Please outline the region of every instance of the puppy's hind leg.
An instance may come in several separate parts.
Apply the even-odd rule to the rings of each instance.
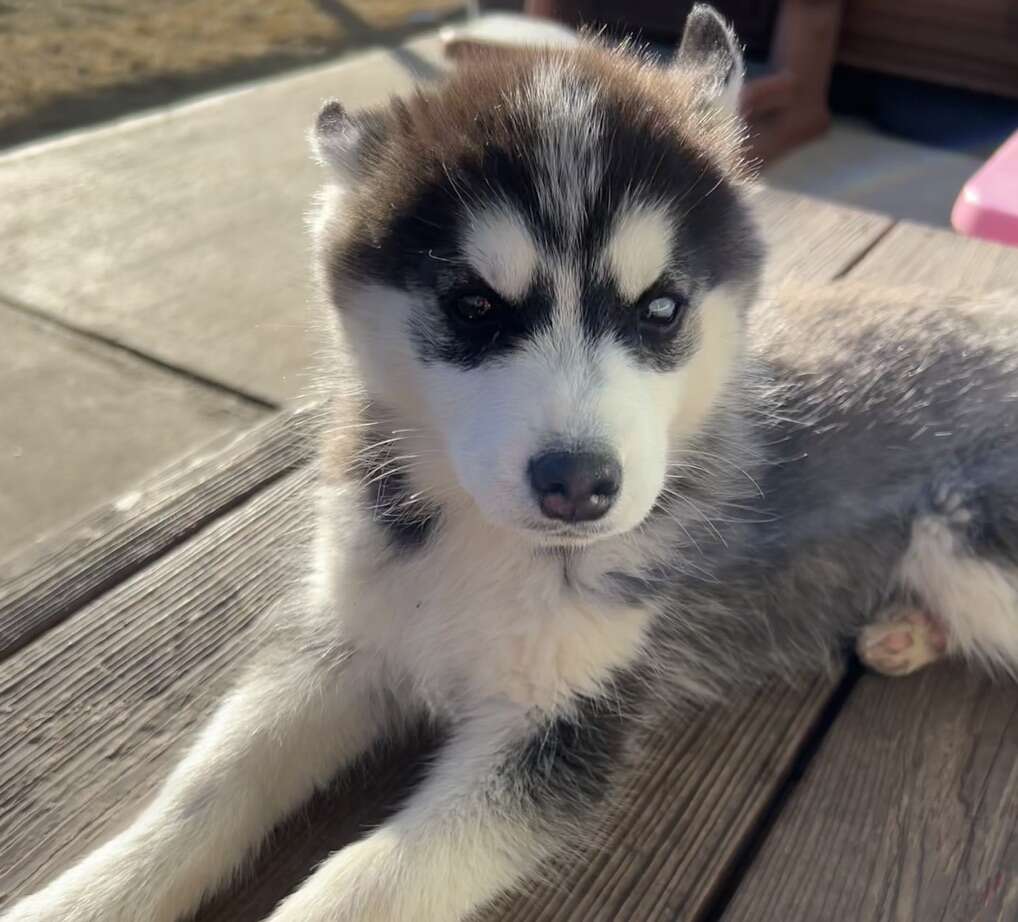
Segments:
[[[271,661],[262,661],[225,701],[154,800],[131,826],[37,893],[20,902],[0,917],[2,922],[168,922],[187,916],[238,868],[246,855],[282,817],[372,744],[383,721],[367,677],[371,671],[355,652],[324,660],[317,654],[276,651]]]
[[[927,626],[918,629],[929,645],[979,661],[991,669],[1013,675],[1018,674],[1018,566],[1007,534],[1015,529],[1003,517],[1008,504],[979,498],[956,489],[944,489],[937,494],[930,508],[913,523],[911,542],[899,568],[900,587],[929,615]],[[934,629],[937,624],[943,629],[941,635]]]

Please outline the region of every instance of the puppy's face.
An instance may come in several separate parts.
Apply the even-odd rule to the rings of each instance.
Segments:
[[[758,247],[736,185],[739,124],[725,107],[731,76],[742,71],[731,36],[713,14],[700,11],[672,69],[657,68],[622,54],[584,45],[568,51],[513,52],[465,65],[444,87],[355,120],[333,104],[322,111],[317,130],[317,149],[342,180],[320,222],[319,242],[327,281],[367,394],[407,425],[434,437],[408,460],[417,486],[440,502],[451,490],[468,495],[486,518],[547,544],[577,544],[633,529],[648,515],[665,486],[671,453],[703,425],[738,365],[743,311],[754,293]]]

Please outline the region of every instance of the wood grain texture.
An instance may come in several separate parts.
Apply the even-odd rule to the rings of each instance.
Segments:
[[[848,269],[889,230],[894,221],[888,216],[823,201],[783,190],[762,186],[754,195],[754,209],[767,249],[764,279],[765,291],[789,277],[820,283],[834,278]]]
[[[309,523],[308,489],[312,474],[305,468],[288,475],[1,664],[0,673],[0,907],[33,890],[128,823],[177,760],[188,737],[214,707],[238,666],[257,646],[256,624],[291,583]],[[416,774],[418,745],[396,755],[382,754],[317,798],[282,828],[265,850],[251,880],[210,906],[202,918],[257,919],[267,915],[275,901],[307,875],[314,862],[376,822]]]
[[[1018,23],[1010,0],[975,0],[962,4],[948,0],[851,0],[846,5],[839,50],[839,62],[867,69],[1012,97],[1018,96],[1018,56],[1014,53],[1018,40]]]
[[[967,291],[985,291],[1001,288],[1018,289],[1018,249],[964,237],[945,231],[902,221],[852,269],[851,278],[889,284],[916,283],[937,290],[961,289]]]
[[[183,737],[205,716],[225,689],[233,666],[254,647],[254,624],[295,578],[293,558],[306,538],[308,469],[290,475],[88,607],[0,665],[0,832],[0,900],[34,888],[124,824],[165,774]]]
[[[904,680],[864,676],[832,727],[818,755],[749,870],[723,918],[724,922],[864,920],[871,922],[992,922],[1018,918],[1018,692],[1013,685],[997,687],[959,665],[937,667]]]
[[[319,319],[310,301],[310,253],[304,217],[325,174],[312,161],[304,137],[324,99],[337,96],[351,110],[384,102],[389,94],[408,91],[416,74],[441,61],[441,43],[434,33],[394,50],[367,50],[334,63],[0,156],[0,293],[81,329],[96,333],[274,404],[309,393],[307,369],[317,346],[308,328]]]
[[[313,450],[314,408],[307,406],[283,413],[257,426],[206,445],[75,524],[0,562],[0,661],[121,580],[199,530],[208,521],[236,505],[257,490],[308,460]]]

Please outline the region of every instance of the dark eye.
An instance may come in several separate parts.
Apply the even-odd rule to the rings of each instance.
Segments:
[[[646,295],[640,300],[638,319],[640,325],[658,332],[668,332],[678,327],[684,315],[688,303],[685,298],[680,295],[667,293],[655,293]]]
[[[470,293],[456,296],[452,301],[450,309],[455,320],[464,325],[473,326],[479,326],[491,324],[496,320],[500,305],[496,298],[480,293]]]

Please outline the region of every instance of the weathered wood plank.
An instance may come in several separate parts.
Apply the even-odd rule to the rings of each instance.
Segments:
[[[866,920],[870,922],[988,922],[1018,918],[1018,689],[994,685],[959,666],[942,666],[906,679],[862,678],[732,900],[723,922]]]
[[[233,664],[253,647],[253,625],[296,575],[290,557],[302,545],[308,520],[307,489],[310,474],[307,469],[292,474],[56,628],[0,665],[0,708],[4,729],[0,740],[0,899],[36,886],[120,826],[155,787],[167,768],[170,750],[209,710],[223,691]]]
[[[1018,288],[1018,249],[963,237],[949,232],[904,222],[897,225],[852,271],[851,278],[891,284],[908,282],[927,286],[934,290],[961,288],[968,290],[991,290],[995,288]]]
[[[759,189],[754,197],[755,210],[768,251],[764,282],[765,291],[789,277],[820,283],[832,279],[845,271],[891,228],[894,220],[887,216],[835,204],[764,186]]]
[[[308,392],[307,368],[317,346],[308,334],[311,319],[308,248],[305,215],[324,174],[310,159],[304,136],[324,98],[339,97],[350,109],[375,104],[412,87],[415,74],[441,58],[440,41],[434,33],[399,49],[362,52],[330,65],[316,68],[0,157],[0,293],[61,319],[275,404]]]
[[[310,405],[282,413],[243,432],[215,440],[144,481],[128,493],[95,510],[79,522],[0,561],[0,661],[126,577],[196,532],[205,523],[236,505],[261,488],[309,459],[313,451],[314,408]]]
[[[265,417],[264,407],[192,381],[124,353],[67,333],[49,322],[28,317],[0,302],[0,340],[3,350],[0,371],[0,558],[87,513],[89,509],[125,490],[179,456],[223,434],[244,429]]]

